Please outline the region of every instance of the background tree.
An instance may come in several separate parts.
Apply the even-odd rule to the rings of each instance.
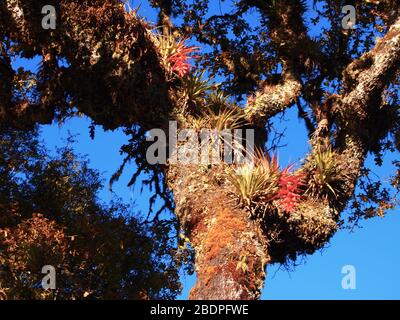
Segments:
[[[367,154],[374,154],[378,165],[382,163],[382,152],[399,148],[398,70],[400,59],[400,26],[399,9],[395,0],[365,1],[238,0],[230,3],[230,13],[221,14],[209,12],[209,1],[157,0],[150,3],[159,10],[158,29],[138,16],[136,11],[128,11],[118,0],[54,1],[23,1],[5,0],[0,5],[0,113],[2,121],[23,128],[82,113],[106,129],[122,127],[131,138],[130,143],[121,149],[128,155],[113,180],[117,179],[128,161],[135,160],[139,169],[132,179],[133,184],[141,172],[147,173],[155,191],[165,202],[163,209],[174,209],[182,229],[196,252],[197,281],[190,298],[256,299],[264,282],[266,265],[294,260],[300,255],[312,253],[325,245],[343,222],[342,214],[347,207],[353,209],[352,220],[380,215],[395,205],[393,195],[370,177],[365,162]],[[146,160],[146,131],[153,128],[167,129],[169,120],[177,120],[179,128],[229,128],[254,128],[260,152],[254,156],[255,166],[221,164],[207,166],[193,165],[150,165]],[[309,134],[310,149],[299,169],[280,168],[275,157],[265,152],[271,141],[271,118],[293,107],[297,108]],[[11,60],[17,56],[28,58],[41,57],[42,63],[38,73],[12,69]],[[57,8],[57,29],[44,31],[41,26],[41,8],[50,3]],[[351,4],[357,9],[357,29],[342,29],[342,7]],[[187,37],[201,46],[195,70],[189,71],[188,59],[193,49],[184,44]],[[220,86],[212,85],[208,79],[216,75],[224,81]],[[309,27],[313,23],[320,31],[311,35]],[[398,171],[392,182],[394,188],[398,188]],[[357,184],[361,193],[356,193]]]
[[[37,130],[23,132],[2,126],[0,134],[0,290],[4,298],[13,299],[173,299],[180,291],[178,270],[179,266],[174,253],[176,245],[172,237],[176,227],[174,223],[165,222],[161,223],[145,224],[132,214],[132,208],[117,200],[108,206],[100,202],[96,194],[102,185],[99,173],[89,168],[87,160],[80,158],[73,153],[70,145],[58,150],[58,154],[54,157],[48,156],[48,152],[37,139]],[[56,290],[43,290],[41,281],[44,276],[41,272],[44,265],[50,265],[56,267]]]

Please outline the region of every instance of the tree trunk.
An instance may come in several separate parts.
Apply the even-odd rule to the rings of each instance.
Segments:
[[[204,219],[209,221],[205,229],[200,236],[201,241],[195,242],[196,260],[197,282],[190,295],[190,299],[205,300],[215,299],[220,300],[224,299],[235,300],[252,300],[258,298],[263,285],[265,264],[267,260],[266,252],[262,250],[263,246],[259,241],[259,238],[252,222],[250,221],[238,211],[223,207],[226,200],[222,199],[218,204],[219,207],[214,209],[210,216]],[[194,240],[194,236],[190,237]]]
[[[195,261],[197,276],[197,282],[190,294],[190,299],[207,300],[250,300],[259,298],[265,276],[265,267],[269,260],[265,238],[256,223],[248,217],[248,213],[236,206],[226,187],[222,182],[223,169],[219,167],[206,169],[199,166],[183,166],[170,168],[168,175],[168,181],[174,193],[176,205],[176,212],[186,235],[189,239],[192,247],[195,251]]]

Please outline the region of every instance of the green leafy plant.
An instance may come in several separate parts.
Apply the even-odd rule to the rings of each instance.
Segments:
[[[235,168],[228,170],[228,177],[231,182],[235,188],[239,195],[240,199],[244,204],[249,206],[255,199],[261,196],[265,189],[266,180],[260,167],[253,165],[255,164],[246,163]]]
[[[234,186],[239,195],[240,199],[245,205],[250,206],[255,201],[261,200],[264,202],[271,201],[279,190],[279,177],[280,177],[278,160],[276,156],[271,157],[258,150],[255,155],[254,162],[241,164],[235,167],[230,167],[227,172],[228,178]]]
[[[205,91],[209,94],[200,100],[195,98],[202,106],[198,113],[192,117],[191,122],[196,130],[205,128],[210,129],[214,129],[218,131],[227,130],[233,130],[241,128],[246,124],[243,109],[231,103],[228,96],[222,91],[215,88],[219,85],[209,85],[204,83],[197,87],[199,89],[195,91],[191,90],[191,97],[202,97]],[[195,83],[199,82],[197,79]],[[187,87],[194,87],[192,85]]]
[[[205,105],[207,100],[207,93],[215,89],[216,85],[210,83],[210,79],[205,78],[205,71],[200,72],[196,71],[197,72],[186,74],[188,75],[182,78],[182,84],[180,89],[182,96],[189,104],[193,104],[200,107]]]
[[[208,107],[214,110],[215,109],[220,109],[230,105],[230,100],[229,96],[225,94],[222,90],[218,89],[210,92],[208,99]]]
[[[309,177],[308,184],[307,193],[313,196],[320,196],[324,194],[331,193],[336,197],[340,191],[336,186],[338,181],[343,180],[343,175],[338,171],[337,154],[332,150],[331,146],[326,146],[318,145],[314,150],[312,154],[309,159],[309,164],[311,167],[311,173]]]
[[[233,130],[242,127],[245,123],[242,111],[235,107],[230,107],[222,109],[218,112],[214,112],[213,110],[209,109],[203,113],[206,120],[208,127],[221,131],[225,129]]]

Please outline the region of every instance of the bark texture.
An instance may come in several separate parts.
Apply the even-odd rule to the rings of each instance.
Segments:
[[[168,176],[176,202],[176,213],[180,220],[183,228],[188,236],[196,253],[195,261],[197,277],[196,284],[189,295],[191,299],[209,300],[214,299],[250,300],[259,298],[265,276],[265,267],[269,260],[267,242],[258,223],[251,219],[246,211],[237,207],[234,200],[228,194],[228,187],[223,184],[224,171],[222,166],[210,169],[194,166],[192,167],[171,167]]]

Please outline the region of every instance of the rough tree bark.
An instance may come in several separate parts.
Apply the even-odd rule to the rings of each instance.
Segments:
[[[196,284],[190,295],[190,299],[247,299],[257,299],[263,286],[265,266],[269,261],[267,241],[258,223],[251,219],[246,211],[237,207],[233,199],[228,194],[228,189],[221,179],[224,173],[222,166],[216,166],[211,169],[204,168],[197,166],[185,166],[177,167],[170,167],[167,178],[173,191],[176,204],[176,213],[196,253],[195,261],[197,276]]]

